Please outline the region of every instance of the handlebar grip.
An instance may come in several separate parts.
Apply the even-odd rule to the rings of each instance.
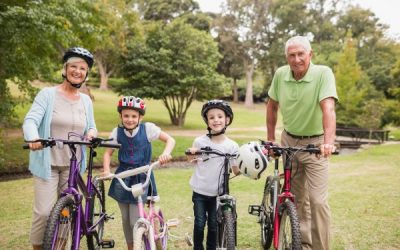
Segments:
[[[197,151],[193,153],[189,150],[186,150],[185,153],[185,155],[201,155],[204,153],[201,151]]]
[[[30,149],[29,144],[25,144],[21,147],[23,147],[23,149]]]
[[[101,143],[100,146],[103,147],[112,148],[116,148],[116,149],[121,147],[121,145],[119,144],[115,144],[105,143]]]

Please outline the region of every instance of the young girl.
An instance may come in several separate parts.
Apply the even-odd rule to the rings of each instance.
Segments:
[[[192,199],[195,219],[194,224],[193,236],[194,240],[194,249],[203,249],[204,229],[207,221],[208,229],[206,247],[208,249],[216,249],[217,228],[216,213],[216,198],[222,183],[218,182],[224,178],[221,178],[224,158],[211,158],[207,161],[198,160],[194,173],[190,180],[190,184],[193,191]],[[194,153],[199,149],[205,147],[210,147],[225,153],[235,154],[238,150],[238,144],[229,138],[224,134],[227,127],[232,123],[233,117],[233,113],[231,108],[227,102],[220,100],[211,100],[204,104],[202,108],[201,114],[207,126],[208,134],[196,138],[190,151]],[[235,174],[240,173],[235,160],[231,164],[232,169]],[[189,156],[189,160],[193,160],[194,156]]]
[[[171,153],[175,145],[175,140],[170,136],[154,124],[149,122],[141,123],[142,119],[145,114],[145,104],[143,100],[137,97],[131,96],[124,96],[119,101],[117,109],[120,115],[122,125],[113,129],[110,138],[113,138],[113,142],[117,142],[122,145],[118,152],[119,166],[115,173],[118,173],[130,169],[150,164],[152,153],[151,142],[158,139],[166,143],[163,153],[158,157],[161,164],[168,162],[172,158]],[[109,192],[109,196],[117,200],[121,212],[123,228],[128,250],[133,249],[133,228],[138,218],[139,214],[136,200],[131,193],[126,191],[117,180],[114,179],[111,184]],[[114,149],[109,148],[104,152],[103,163],[103,175],[106,176],[110,174],[110,162]],[[129,177],[124,179],[125,184],[129,187],[140,182],[145,182],[145,174]],[[152,201],[159,200],[157,192],[154,176],[152,173],[151,182],[147,195],[152,197]]]

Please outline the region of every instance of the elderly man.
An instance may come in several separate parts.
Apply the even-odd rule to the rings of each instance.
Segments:
[[[313,54],[310,43],[306,37],[296,36],[291,38],[286,42],[285,53],[288,65],[281,67],[276,71],[268,93],[269,97],[267,104],[267,130],[268,140],[274,142],[278,111],[280,107],[283,120],[284,129],[281,136],[282,146],[302,147],[309,144],[320,145],[321,154],[323,157],[316,157],[307,153],[298,153],[292,161],[293,170],[292,191],[295,195],[300,223],[303,249],[329,249],[330,225],[330,209],[328,205],[328,158],[334,150],[336,124],[335,103],[338,99],[336,89],[334,76],[330,67],[319,65],[314,65],[311,60]]]

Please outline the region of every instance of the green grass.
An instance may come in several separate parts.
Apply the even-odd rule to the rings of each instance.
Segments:
[[[399,180],[400,172],[400,144],[374,146],[354,155],[341,155],[333,157],[330,168],[329,199],[332,215],[332,234],[331,249],[368,249],[398,249],[400,245],[400,230],[399,225],[400,211],[399,207],[400,201],[400,184]],[[31,220],[33,193],[33,178],[0,182],[0,216],[0,244],[2,249],[29,249],[29,231]],[[160,204],[167,218],[177,218],[182,222],[179,226],[170,230],[172,234],[178,237],[183,237],[186,232],[192,233],[193,221],[193,215],[191,197],[191,191],[188,183],[193,170],[192,168],[166,168],[155,171],[156,179],[161,198]],[[237,177],[231,180],[231,193],[237,198],[238,222],[238,249],[260,249],[259,244],[260,239],[259,226],[256,222],[256,217],[247,214],[247,205],[260,203],[266,173],[261,180],[255,181],[242,176]],[[114,212],[115,219],[107,224],[107,236],[114,238],[117,244],[116,249],[124,249],[124,243],[119,212],[115,201],[108,199],[107,206],[110,212]],[[170,238],[170,249],[188,249],[182,239]],[[272,167],[268,166],[267,172],[271,173]]]

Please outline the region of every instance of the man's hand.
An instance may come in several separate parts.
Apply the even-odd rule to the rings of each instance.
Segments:
[[[335,152],[336,148],[333,144],[321,144],[320,147],[321,155],[326,158],[332,155],[333,152]]]

